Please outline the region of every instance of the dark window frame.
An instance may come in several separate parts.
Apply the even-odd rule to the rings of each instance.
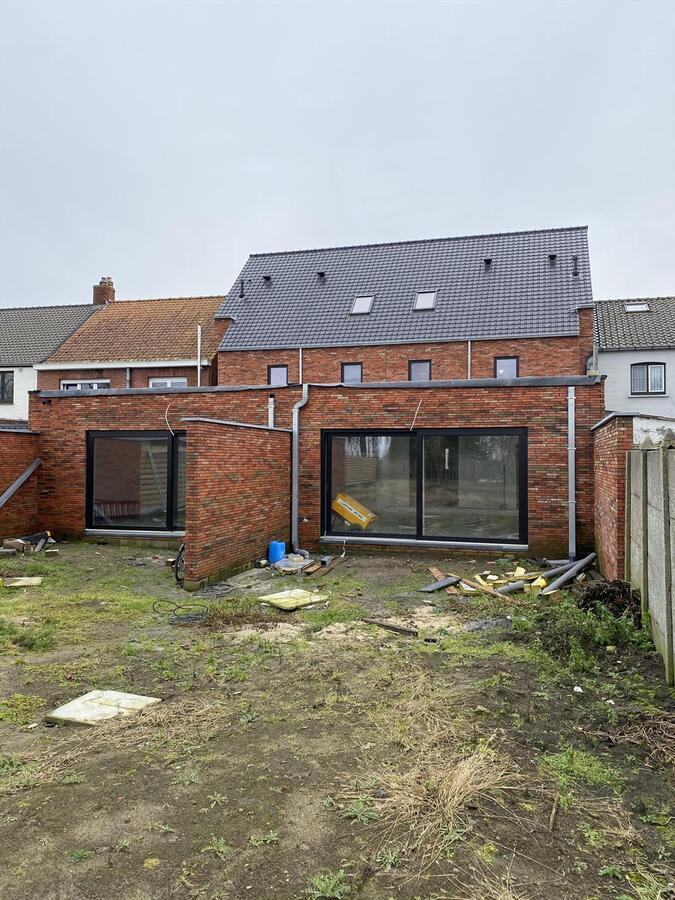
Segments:
[[[98,430],[86,432],[86,501],[85,520],[87,529],[102,531],[111,530],[168,533],[184,530],[184,526],[176,526],[178,497],[177,493],[179,444],[181,440],[186,440],[186,431],[180,431],[124,429],[125,430]],[[161,439],[168,440],[169,446],[166,489],[167,523],[165,527],[159,526],[134,525],[94,524],[94,480],[95,476],[94,455],[95,442],[97,438],[124,438],[129,436],[151,440]]]
[[[0,404],[5,405],[12,405],[15,401],[15,375],[14,370],[6,370],[0,372]],[[6,389],[4,384],[8,380],[10,384],[10,399],[8,400],[2,399]]]
[[[520,377],[520,359],[518,355],[511,355],[507,356],[495,356],[493,359],[493,369],[494,377],[497,378],[497,374],[498,362],[505,360],[515,360],[516,364],[516,373],[515,377]]]
[[[288,368],[289,368],[287,364],[275,364],[273,365],[268,365],[267,370],[267,386],[276,387],[284,387],[288,386],[289,382]],[[284,369],[286,377],[284,384],[274,384],[271,379],[271,373],[273,369]]]
[[[363,383],[363,362],[356,361],[354,362],[341,362],[341,383]],[[345,366],[360,366],[360,377],[358,381],[354,381],[352,380],[348,382],[345,379]]]
[[[666,393],[666,363],[658,361],[645,361],[631,364],[630,369],[630,394],[633,396],[664,396]],[[663,390],[658,391],[650,390],[649,383],[649,369],[653,366],[658,366],[662,368],[663,372]],[[633,375],[634,369],[644,367],[647,369],[647,390],[643,391],[636,391],[633,386]]]
[[[408,380],[413,382],[412,375],[412,369],[413,365],[418,364],[427,364],[429,368],[429,374],[428,378],[416,383],[424,383],[432,380],[432,359],[417,359],[413,360],[408,360]]]
[[[398,429],[355,429],[321,430],[321,535],[341,537],[361,537],[355,531],[341,531],[333,528],[331,503],[332,493],[332,439],[336,437],[361,436],[406,436],[415,439],[415,449],[416,523],[416,534],[403,539],[401,533],[365,532],[362,537],[381,539],[413,540],[423,542],[450,542],[470,545],[483,544],[528,544],[528,427],[510,428],[478,428]],[[423,502],[424,462],[422,450],[423,439],[427,436],[468,436],[472,435],[515,436],[519,437],[518,450],[518,539],[494,538],[467,538],[463,536],[423,535]]]

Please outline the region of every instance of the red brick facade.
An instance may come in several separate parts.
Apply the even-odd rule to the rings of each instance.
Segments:
[[[599,570],[609,579],[620,579],[624,577],[625,552],[625,501],[626,479],[626,452],[633,447],[633,416],[615,416],[593,431],[594,454],[595,502],[594,516]]]
[[[42,390],[60,390],[62,381],[84,381],[109,380],[111,389],[122,389],[126,387],[126,370],[122,368],[107,368],[103,366],[97,369],[77,370],[45,370],[37,372],[37,389]],[[131,388],[148,388],[150,378],[187,377],[187,386],[197,386],[197,374],[195,366],[181,367],[134,368],[130,365]],[[202,385],[207,386],[213,384],[217,374],[217,366],[204,366],[201,373]]]
[[[33,533],[38,530],[38,469],[18,490],[4,506],[0,507],[0,539]],[[38,443],[38,435],[31,433],[20,433],[0,430],[0,495],[4,492],[25,469],[39,456]]]
[[[290,540],[290,432],[201,422],[189,422],[187,426],[186,516],[186,585],[228,569],[255,561],[263,555],[270,540]]]

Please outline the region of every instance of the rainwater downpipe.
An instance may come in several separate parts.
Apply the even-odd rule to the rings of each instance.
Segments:
[[[197,387],[201,386],[201,365],[202,343],[202,327],[200,323],[197,326]]]
[[[268,398],[268,428],[275,428],[275,394],[270,394]]]
[[[467,340],[467,379],[471,379],[472,363],[472,344],[471,340]]]
[[[576,437],[575,430],[575,390],[574,386],[568,386],[568,504],[568,555],[570,560],[575,559],[577,554],[576,537],[576,470],[575,441]]]
[[[125,374],[125,387],[130,389],[131,385],[131,369],[130,367],[126,367]]]
[[[299,514],[300,457],[300,409],[305,406],[308,401],[309,384],[302,383],[302,398],[293,406],[292,413],[292,474],[291,497],[291,542],[293,551],[297,551],[299,547],[298,538]]]
[[[298,383],[303,384],[303,351],[301,347],[298,350],[299,357],[298,355]]]

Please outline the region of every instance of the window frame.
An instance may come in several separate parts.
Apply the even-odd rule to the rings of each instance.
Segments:
[[[288,372],[288,364],[274,364],[267,366],[267,386],[272,387],[280,388],[287,387],[289,383]],[[285,382],[282,384],[276,384],[272,382],[271,377],[271,373],[273,369],[285,369]]]
[[[413,383],[412,370],[413,365],[426,364],[428,367],[429,374],[427,379],[415,380],[414,383],[424,384],[432,381],[432,359],[417,359],[408,361],[408,381]]]
[[[403,540],[424,543],[460,543],[469,546],[479,544],[510,545],[528,545],[528,465],[529,439],[527,427],[509,428],[461,428],[401,429],[321,429],[321,535],[332,537],[381,540]],[[482,436],[518,436],[518,539],[512,539],[483,537],[479,539],[459,536],[423,535],[424,455],[422,451],[424,436]],[[405,538],[399,533],[370,532],[360,535],[352,531],[332,529],[332,439],[350,436],[406,436],[415,440],[416,533]]]
[[[352,303],[352,307],[350,311],[350,315],[367,315],[371,313],[375,297],[375,294],[363,294],[355,296]],[[356,310],[356,305],[359,300],[365,300],[369,299],[368,309]]]
[[[423,290],[416,291],[413,306],[413,311],[419,311],[428,312],[434,310],[436,306],[438,290],[434,289],[425,289]],[[433,303],[429,306],[418,306],[418,301],[420,296],[426,294],[433,295]]]
[[[516,373],[514,377],[520,377],[520,357],[517,355],[510,355],[508,356],[495,356],[493,359],[493,370],[495,378],[499,377],[497,374],[498,364],[500,361],[509,360],[515,360],[516,366]]]
[[[110,379],[94,378],[89,379],[61,379],[59,383],[59,390],[105,390],[110,389]],[[90,384],[103,385],[105,386],[90,387],[84,388],[80,386],[84,384]],[[76,387],[67,387],[67,385],[73,385]]]
[[[14,369],[6,369],[1,371],[0,372],[0,405],[7,406],[15,404],[15,389],[16,381]],[[9,380],[11,388],[9,401],[2,399],[5,388],[4,389],[3,383],[7,380]],[[9,379],[5,378],[9,375]]]
[[[160,533],[184,533],[184,527],[175,527],[177,515],[177,494],[179,443],[187,438],[187,431],[148,430],[140,429],[124,429],[122,430],[94,430],[86,432],[86,477],[85,522],[87,530],[98,531],[128,531]],[[119,439],[132,436],[149,440],[166,439],[169,446],[167,471],[166,500],[167,511],[166,526],[141,526],[109,524],[103,525],[94,524],[94,492],[95,470],[94,462],[95,442],[97,438]]]
[[[167,377],[157,376],[149,377],[148,382],[148,387],[151,389],[169,389],[173,387],[180,388],[188,387],[188,380],[187,376],[171,376]],[[165,385],[153,385],[154,381],[159,381],[170,382]],[[178,381],[185,382],[182,384],[171,384],[172,381]]]
[[[348,384],[363,383],[363,362],[358,361],[354,362],[341,362],[341,384]],[[356,366],[360,367],[360,377],[357,382],[353,380],[347,381],[345,378],[345,366]]]
[[[666,393],[666,363],[657,361],[645,361],[630,364],[630,395],[638,397],[651,396],[664,396]],[[650,389],[650,368],[659,366],[663,372],[663,390],[657,391]],[[644,391],[636,391],[634,388],[633,373],[636,368],[646,368],[646,379],[647,389]]]

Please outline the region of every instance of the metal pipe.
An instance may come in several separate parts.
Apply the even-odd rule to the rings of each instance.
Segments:
[[[202,327],[200,323],[197,326],[197,387],[201,386],[201,365],[202,343]]]
[[[268,398],[268,428],[275,428],[275,394],[270,394]]]
[[[299,355],[298,362],[298,383],[303,384],[303,351],[301,347],[298,350]]]
[[[297,552],[299,546],[298,542],[300,466],[300,409],[305,406],[308,401],[309,385],[302,383],[302,398],[293,406],[292,413],[292,484],[291,507],[291,539],[292,549]]]
[[[131,368],[127,366],[125,372],[125,386],[127,389],[131,387]]]
[[[437,548],[446,549],[453,548],[471,550],[487,550],[493,552],[503,551],[512,552],[525,552],[529,549],[527,544],[505,543],[496,543],[460,541],[427,540],[407,538],[375,537],[350,536],[342,535],[324,535],[320,539],[321,543],[350,544],[370,544],[386,546],[393,545],[414,547],[422,549]]]
[[[471,380],[472,374],[472,344],[471,340],[467,340],[467,378]]]
[[[497,593],[506,594],[522,590],[529,580],[523,579],[508,583],[496,589]],[[565,572],[574,565],[574,561],[569,561],[564,564],[545,571],[541,573],[540,577],[548,578]]]
[[[575,387],[568,385],[568,516],[568,555],[570,560],[574,560],[577,554],[576,529],[576,452],[575,441],[576,437],[575,428]]]
[[[542,590],[542,595],[547,595],[552,593],[559,589],[564,584],[571,580],[595,559],[596,553],[592,553],[576,563],[552,583]]]

